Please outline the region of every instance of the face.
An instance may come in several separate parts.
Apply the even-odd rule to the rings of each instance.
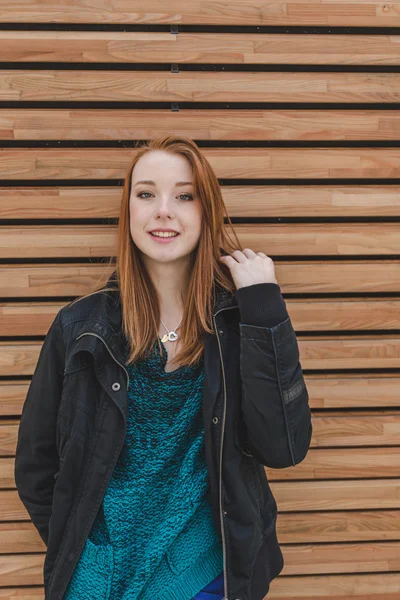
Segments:
[[[180,262],[187,261],[189,255],[197,246],[201,231],[201,204],[199,199],[194,197],[192,184],[193,178],[192,167],[185,157],[158,150],[154,150],[142,156],[135,165],[132,174],[132,183],[130,197],[130,231],[132,239],[144,256],[143,257],[147,263],[154,261],[161,263]],[[158,229],[171,229],[179,233],[176,237],[161,238],[153,237],[149,232]]]

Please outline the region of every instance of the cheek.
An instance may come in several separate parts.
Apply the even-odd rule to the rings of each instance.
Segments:
[[[134,205],[131,205],[130,210],[130,227],[131,231],[139,231],[143,229],[143,225],[145,224],[147,219],[145,210],[138,210],[138,207]]]

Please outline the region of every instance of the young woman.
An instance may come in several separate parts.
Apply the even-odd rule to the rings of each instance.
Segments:
[[[296,337],[274,271],[273,261],[264,253],[241,247],[233,229],[234,243],[225,231],[224,212],[230,224],[216,175],[196,144],[186,137],[166,136],[139,147],[126,177],[120,212],[115,269],[105,286],[64,306],[57,314],[45,338],[22,411],[15,460],[15,477],[18,493],[47,548],[43,574],[47,600],[192,600],[263,600],[271,582],[282,570],[283,560],[276,534],[277,507],[263,467],[284,468],[300,463],[308,452],[312,430],[308,396],[301,368]]]

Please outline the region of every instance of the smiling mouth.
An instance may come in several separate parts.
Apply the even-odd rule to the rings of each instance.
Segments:
[[[150,234],[154,237],[160,237],[165,238],[176,237],[180,234],[178,233],[172,233],[172,232],[166,235],[154,234],[156,233],[150,232]]]

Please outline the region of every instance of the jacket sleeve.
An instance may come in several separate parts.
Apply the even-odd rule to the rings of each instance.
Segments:
[[[293,328],[278,283],[262,283],[239,288],[235,293],[241,314],[240,331],[240,363],[242,386],[242,413],[248,450],[257,461],[270,468],[284,468],[295,465],[304,459],[309,449],[312,433],[311,414],[308,395],[299,358],[299,351],[295,332]]]
[[[50,327],[43,343],[22,410],[18,432],[15,461],[14,475],[18,494],[46,546],[48,542],[48,527],[52,509],[52,502],[54,483],[54,473],[59,469],[59,460],[56,443],[56,423],[62,390],[65,353],[59,312]]]

